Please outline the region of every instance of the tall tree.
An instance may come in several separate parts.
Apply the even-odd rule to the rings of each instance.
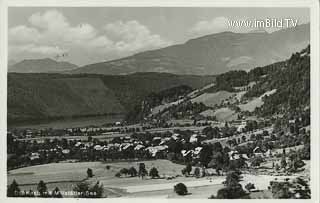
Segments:
[[[7,191],[7,196],[10,197],[16,197],[20,196],[20,189],[18,183],[17,184],[16,180],[12,180],[14,181],[8,186]]]

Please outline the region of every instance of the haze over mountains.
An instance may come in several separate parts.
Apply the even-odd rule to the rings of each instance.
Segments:
[[[9,65],[8,70],[9,72],[26,73],[48,73],[53,72],[51,73],[71,70],[79,67],[75,65],[68,62],[61,61],[56,61],[52,59],[48,58],[43,58],[45,59],[27,59],[20,62],[16,63],[12,61],[7,65]]]
[[[286,59],[293,53],[301,50],[309,44],[310,38],[310,24],[303,24],[293,28],[284,29],[271,33],[257,31],[246,33],[239,33],[225,32],[213,34],[190,40],[183,44],[175,45],[160,49],[143,52],[127,57],[115,60],[86,65],[78,68],[76,65],[66,62],[58,62],[48,58],[44,59],[40,59],[24,60],[18,63],[13,64],[9,63],[9,72],[30,73],[40,73],[61,72],[75,74],[82,73],[115,75],[121,75],[139,72],[163,72],[177,74],[206,75],[220,74],[232,70],[248,70],[258,66],[262,66]]]
[[[262,66],[286,59],[293,53],[301,50],[309,44],[310,38],[310,24],[303,24],[293,28],[284,29],[272,33],[262,32],[240,33],[224,32],[205,36],[190,40],[183,44],[175,45],[160,49],[140,53],[124,58],[116,60],[92,64],[70,71],[70,73],[84,73],[107,74],[112,74],[116,75],[123,74],[128,74],[138,72],[164,72],[176,74],[192,74],[197,75],[218,74],[232,70],[248,70],[258,66]]]

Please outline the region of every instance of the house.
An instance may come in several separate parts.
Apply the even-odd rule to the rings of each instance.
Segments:
[[[94,148],[96,151],[99,151],[103,149],[104,148],[100,145],[95,145]]]
[[[183,157],[185,157],[189,155],[190,157],[193,153],[193,150],[187,150],[189,151],[185,150],[181,150],[181,153]]]
[[[29,157],[29,158],[31,161],[35,160],[40,159],[40,154],[37,152],[32,152]]]
[[[140,144],[137,145],[136,145],[134,149],[135,151],[139,151],[140,149],[144,149],[146,147]]]
[[[192,153],[196,156],[200,155],[200,153],[202,149],[202,147],[197,147],[194,149],[194,153]]]
[[[63,149],[62,152],[64,154],[69,154],[70,153],[70,149]]]
[[[160,152],[164,151],[168,149],[168,146],[166,145],[162,145],[160,146],[149,147],[144,150],[150,151],[148,152],[153,156],[151,157],[155,157],[158,152]]]
[[[180,135],[176,133],[175,133],[170,137],[175,140],[176,140],[180,139]]]
[[[189,140],[190,143],[193,143],[198,141],[198,135],[197,134],[193,134],[193,136],[192,134]]]

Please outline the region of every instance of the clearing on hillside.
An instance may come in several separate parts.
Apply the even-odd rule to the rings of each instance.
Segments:
[[[225,91],[217,91],[219,92],[211,93],[206,93],[202,94],[199,96],[191,100],[194,103],[199,103],[201,102],[207,106],[212,107],[216,106],[214,105],[219,105],[222,101],[227,99],[233,96],[235,94]]]
[[[257,107],[261,107],[264,104],[263,99],[264,96],[269,96],[275,93],[276,91],[276,89],[272,89],[274,90],[268,91],[266,92],[259,97],[253,99],[248,102],[249,103],[244,104],[240,104],[239,107],[242,111],[246,111],[253,112]]]

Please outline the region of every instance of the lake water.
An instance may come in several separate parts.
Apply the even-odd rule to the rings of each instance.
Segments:
[[[119,121],[121,122],[125,116],[121,115],[109,115],[107,116],[97,116],[93,117],[73,118],[61,119],[47,122],[43,122],[26,124],[9,125],[8,128],[21,128],[42,129],[49,128],[56,129],[72,128],[79,127],[84,127],[93,125],[96,126],[102,126],[103,124],[110,123],[114,123]]]

